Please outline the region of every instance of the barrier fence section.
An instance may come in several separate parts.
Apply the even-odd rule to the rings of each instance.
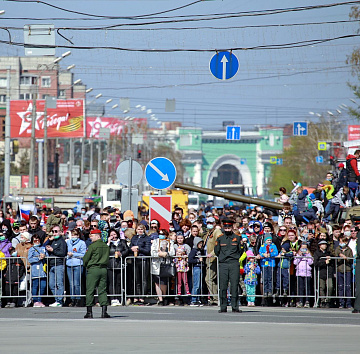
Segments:
[[[0,302],[6,302],[5,307],[28,306],[31,302],[31,292],[29,288],[29,264],[27,258],[19,257],[0,257]]]
[[[355,296],[355,270],[356,258],[349,258],[345,257],[321,257],[321,260],[323,260],[321,269],[317,270],[317,297],[320,306],[325,307],[329,306],[330,301],[336,300],[340,308],[345,307],[351,308],[351,301]]]
[[[108,294],[111,304],[125,305],[127,299],[135,300],[164,297],[171,300],[188,298],[193,303],[217,303],[219,296],[218,280],[219,268],[217,257],[208,258],[204,257],[200,265],[186,264],[183,272],[177,265],[184,257],[120,257],[112,256],[109,261],[108,270]],[[341,307],[350,307],[355,295],[355,265],[356,259],[343,257],[322,257],[317,264],[313,264],[313,257],[294,256],[296,257],[277,257],[273,267],[267,266],[259,261],[260,274],[256,274],[257,284],[250,295],[246,283],[246,272],[241,272],[239,286],[241,295],[256,298],[270,298],[283,304],[292,302],[303,305],[310,301],[312,306],[327,307],[331,302]],[[5,307],[25,306],[51,298],[58,302],[63,303],[67,300],[78,301],[84,298],[86,293],[86,272],[79,258],[79,265],[67,265],[69,258],[47,257],[31,260],[21,257],[2,257],[0,261],[0,300],[6,303]],[[255,269],[245,269],[249,272]]]
[[[195,265],[187,263],[187,256],[171,256],[164,258],[160,257],[142,256],[131,256],[126,258],[125,263],[125,298],[137,301],[144,302],[144,298],[162,297],[173,298],[177,298],[185,296],[191,296],[191,301],[198,304],[208,302],[216,304],[219,296],[219,292],[217,278],[219,268],[218,264],[217,257],[208,257],[204,256],[200,264]],[[179,262],[185,261],[184,268]]]

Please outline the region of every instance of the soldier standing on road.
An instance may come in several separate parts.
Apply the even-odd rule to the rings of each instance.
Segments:
[[[217,261],[214,251],[215,243],[218,237],[222,234],[221,230],[215,227],[215,218],[211,216],[206,219],[207,229],[208,230],[203,237],[204,243],[204,248],[206,252],[207,256],[206,263],[206,279],[205,279],[208,290],[211,297],[209,304],[212,305],[217,305],[216,301],[213,295],[218,293],[217,286]]]
[[[237,235],[233,232],[233,221],[227,219],[223,221],[223,229],[224,233],[220,236],[218,238],[215,244],[214,252],[218,258],[219,264],[219,277],[220,299],[220,309],[218,313],[227,312],[227,292],[229,281],[230,283],[230,288],[232,312],[240,313],[238,299],[238,287],[240,275],[239,259],[244,251],[241,241],[241,237]]]
[[[107,308],[108,302],[106,289],[107,285],[107,267],[109,260],[109,252],[110,250],[106,243],[101,240],[101,231],[97,229],[93,229],[90,233],[90,238],[92,242],[83,258],[83,263],[87,270],[86,285],[86,302],[87,312],[84,318],[93,318],[92,307],[94,304],[94,297],[96,288],[98,288],[98,296],[99,302],[102,308],[102,313],[101,318],[109,318],[110,316],[107,312]]]

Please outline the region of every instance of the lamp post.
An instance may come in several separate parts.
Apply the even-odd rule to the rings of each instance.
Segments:
[[[37,83],[37,91],[34,95],[33,100],[31,128],[31,146],[29,174],[29,187],[34,189],[35,185],[35,133],[36,115],[37,117],[36,109],[36,105],[37,95],[38,95],[41,76],[41,73],[45,70],[54,70],[55,64],[59,63],[62,59],[70,55],[72,51],[67,51],[57,58],[53,60],[52,66],[45,64],[39,64],[37,68],[40,72],[39,75],[39,79]],[[44,115],[44,158],[38,165],[40,177],[45,176],[45,189],[48,185],[48,179],[47,166],[48,160],[47,137],[47,105],[45,100]],[[42,141],[39,146],[39,151],[42,150]],[[58,90],[56,87],[56,97],[58,96]],[[42,167],[44,160],[44,170]],[[41,151],[39,155],[42,156],[42,151]],[[56,81],[56,86],[59,84]],[[39,68],[44,67],[44,69]]]

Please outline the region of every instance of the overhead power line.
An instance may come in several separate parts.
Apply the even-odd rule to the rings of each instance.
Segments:
[[[134,52],[168,53],[175,52],[207,52],[230,51],[259,50],[264,50],[287,49],[311,46],[318,44],[344,39],[359,37],[360,34],[353,34],[349,35],[345,35],[336,37],[321,39],[316,39],[294,42],[279,44],[261,45],[249,47],[239,47],[217,48],[209,49],[187,48],[174,48],[164,49],[156,48],[152,49],[140,48],[130,48],[110,46],[91,46],[57,45],[50,45],[32,44],[32,47],[37,48],[63,48],[85,50],[95,50],[100,49],[121,51]],[[11,39],[8,41],[0,40],[0,43],[23,47],[26,45],[20,42],[12,42]]]
[[[223,16],[221,15],[230,16],[236,15],[239,16],[252,16],[269,15],[283,13],[318,9],[329,8],[337,6],[352,5],[359,4],[360,1],[348,1],[346,2],[340,2],[329,4],[314,5],[308,6],[293,7],[272,9],[262,10],[257,10],[240,12],[232,13],[222,13],[193,15],[173,16],[171,18],[177,17],[179,18],[184,17],[189,18],[193,17],[212,16]],[[141,19],[145,17],[148,17],[166,13],[175,11],[197,4],[206,0],[198,0],[188,4],[172,9],[150,14],[143,15],[129,16],[118,16],[102,15],[86,13],[68,9],[48,3],[44,1],[32,0],[7,0],[5,1],[28,3],[36,3],[48,6],[68,13],[72,13],[96,18],[111,19]],[[159,17],[162,18],[170,18],[168,17]]]

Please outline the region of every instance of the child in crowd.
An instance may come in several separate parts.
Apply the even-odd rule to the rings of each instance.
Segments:
[[[257,275],[260,274],[260,268],[257,264],[255,260],[255,256],[253,252],[254,251],[248,250],[246,254],[248,261],[245,266],[244,270],[245,274],[245,278],[244,282],[246,287],[246,291],[248,304],[248,307],[252,307],[255,306],[255,296],[257,281]]]
[[[205,264],[206,257],[206,253],[204,250],[204,241],[199,237],[195,237],[193,241],[193,247],[190,253],[188,262],[193,265],[192,274],[193,278],[192,297],[190,306],[204,306],[200,301],[199,296],[197,296],[200,292],[202,281],[203,272],[203,268]]]
[[[296,267],[296,271],[298,291],[299,296],[305,295],[305,298],[304,298],[300,297],[296,307],[302,308],[301,307],[309,308],[310,306],[308,297],[311,292],[311,280],[312,270],[311,265],[313,264],[313,260],[309,251],[307,243],[303,241],[297,254],[294,260],[294,264]],[[303,300],[305,299],[305,303]]]
[[[289,282],[289,272],[291,261],[292,256],[293,258],[293,253],[290,249],[290,241],[285,241],[281,246],[281,251],[278,257],[280,258],[277,268],[276,289],[276,296],[280,296],[281,286],[283,290],[283,296],[288,296]]]
[[[189,269],[186,252],[184,246],[179,246],[176,251],[176,257],[174,261],[176,265],[177,275],[177,282],[178,296],[182,296],[182,284],[184,284],[185,290],[187,295],[191,295],[189,288],[188,282],[187,273]]]
[[[9,250],[11,257],[8,263],[5,276],[5,295],[10,297],[7,303],[5,307],[10,308],[15,307],[17,302],[16,298],[19,294],[19,285],[21,277],[25,274],[25,267],[23,261],[17,257],[17,253],[12,246]]]
[[[331,254],[328,248],[328,244],[326,240],[323,239],[318,242],[319,249],[315,251],[314,256],[314,264],[318,271],[319,277],[319,293],[321,304],[320,306],[324,308],[330,308],[329,297],[332,296],[333,286],[334,262],[331,258]]]
[[[275,262],[275,258],[278,254],[277,246],[272,242],[272,238],[271,234],[266,233],[264,239],[264,244],[260,247],[259,252],[260,257],[261,255],[261,265],[263,273],[263,285],[264,297],[268,297],[272,296],[273,290],[273,283]]]
[[[348,245],[347,239],[345,235],[340,235],[339,240],[339,246],[335,250],[335,256],[342,258],[335,261],[337,274],[336,275],[338,294],[339,298],[340,297],[346,296],[346,307],[351,309],[351,274],[351,270],[353,261],[352,259],[353,255],[352,251]],[[345,308],[345,298],[340,298],[339,304],[340,304],[339,308]]]

